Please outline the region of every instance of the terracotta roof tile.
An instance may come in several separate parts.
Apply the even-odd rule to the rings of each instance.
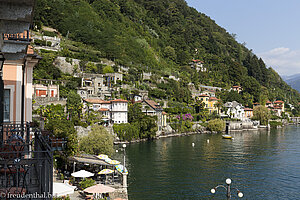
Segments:
[[[111,100],[111,102],[127,102],[125,103],[129,102],[127,100],[119,99],[114,99],[116,100]]]
[[[107,111],[110,109],[104,108],[100,108],[98,111],[102,112]]]
[[[83,101],[89,102],[87,103],[100,104],[110,104],[111,102],[110,101],[106,101],[99,99],[86,99]]]

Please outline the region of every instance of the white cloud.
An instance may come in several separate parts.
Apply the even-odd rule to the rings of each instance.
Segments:
[[[262,58],[266,64],[267,66],[271,67],[277,71],[280,75],[291,75],[295,74],[300,73],[300,50],[292,50],[288,48],[284,47],[280,47],[271,50],[267,52],[264,52],[257,55]]]

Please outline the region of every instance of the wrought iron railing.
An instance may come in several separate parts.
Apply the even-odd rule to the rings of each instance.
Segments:
[[[15,124],[6,124],[0,125],[0,131],[2,140],[0,146],[0,196],[9,199],[18,199],[15,197],[29,199],[52,199],[53,175],[53,157],[50,140],[46,137],[37,129],[31,127],[29,123],[23,125],[14,123]]]

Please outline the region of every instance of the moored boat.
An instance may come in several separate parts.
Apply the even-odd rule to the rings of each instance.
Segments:
[[[222,135],[223,139],[232,139],[232,136],[230,135],[224,134],[226,135]]]

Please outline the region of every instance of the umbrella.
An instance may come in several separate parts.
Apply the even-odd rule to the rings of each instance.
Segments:
[[[125,167],[122,165],[116,165],[116,168],[118,172],[128,174],[128,172],[126,168],[127,167]]]
[[[85,189],[84,191],[90,193],[94,194],[103,193],[107,193],[114,192],[115,190],[115,189],[109,186],[107,186],[102,184],[99,184],[92,186]]]
[[[71,174],[73,177],[77,177],[84,178],[94,176],[94,174],[85,170],[81,170],[76,172],[75,172]]]
[[[108,169],[104,169],[102,170],[97,174],[109,174],[114,172],[114,170]]]
[[[107,163],[111,162],[111,159],[109,158],[107,158],[103,160]]]
[[[96,157],[103,160],[104,160],[108,158],[108,156],[104,154],[101,154]]]
[[[112,165],[116,165],[120,164],[120,162],[116,160],[110,160],[106,163],[108,163]]]
[[[76,186],[72,186],[64,183],[53,182],[53,196],[65,196],[69,194],[73,194],[74,192],[74,188],[75,190]]]

